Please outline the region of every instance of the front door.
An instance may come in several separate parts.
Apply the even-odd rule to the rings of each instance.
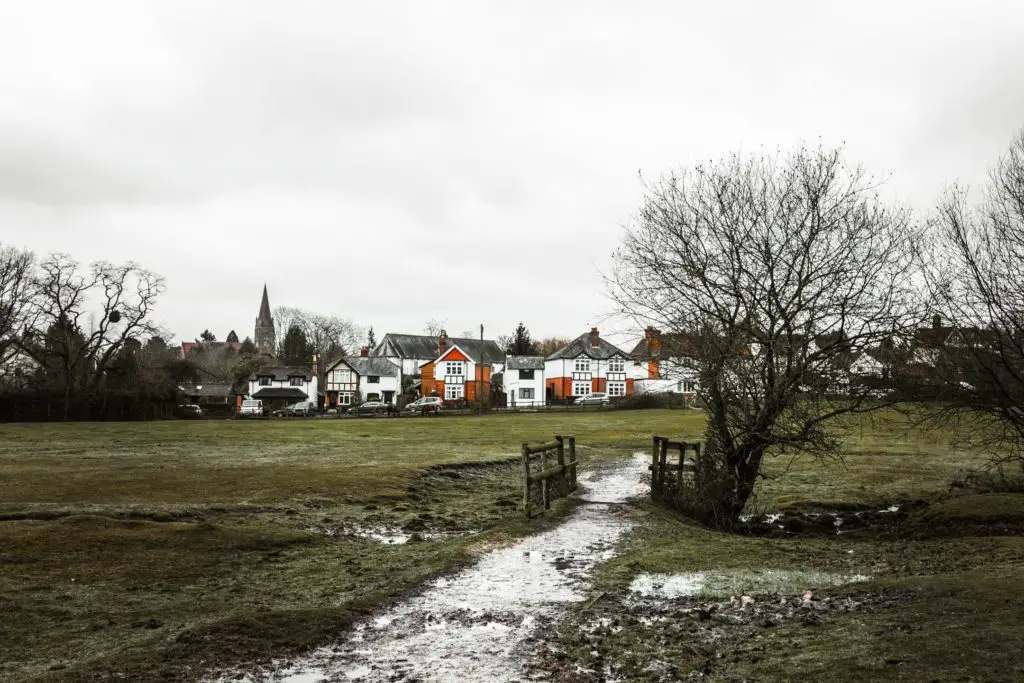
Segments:
[[[383,394],[383,402],[386,404],[393,404],[394,391],[389,391],[387,390],[382,392]]]

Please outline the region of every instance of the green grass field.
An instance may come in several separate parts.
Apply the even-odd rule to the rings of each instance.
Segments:
[[[696,439],[704,420],[698,412],[654,410],[406,419],[229,421],[92,424],[0,425],[0,647],[1,680],[88,680],[116,675],[128,680],[192,680],[209,667],[286,655],[325,641],[377,604],[473,558],[487,548],[556,521],[565,504],[545,519],[527,523],[518,507],[520,473],[513,461],[523,441],[547,441],[555,434],[576,434],[582,462],[621,457],[646,446],[652,433]],[[817,502],[878,504],[901,500],[942,501],[950,515],[960,515],[947,498],[948,483],[979,462],[980,455],[953,450],[942,435],[908,434],[892,419],[854,425],[841,461],[773,461],[752,505],[766,510]],[[854,557],[883,581],[907,582],[947,602],[916,601],[872,619],[928,619],[928,609],[957,613],[983,637],[1006,637],[1003,627],[1022,616],[1019,598],[992,600],[1020,576],[1022,550],[1015,537],[922,540],[907,552],[892,542],[863,541]],[[637,571],[684,571],[696,567],[850,567],[847,541],[754,539],[711,533],[649,506],[640,511],[646,522],[598,578],[606,590],[618,590]],[[813,672],[876,648],[885,624],[861,620],[838,625],[850,634],[837,648],[827,626],[804,639],[800,660],[780,653],[772,676],[786,678],[789,665]],[[388,545],[343,533],[353,527],[449,533],[427,541]],[[996,624],[977,631],[981,617],[966,607],[980,597]],[[917,630],[904,643],[922,662],[926,652]],[[739,658],[735,670],[757,674],[754,655]],[[883,646],[898,649],[902,640],[886,638]],[[772,631],[771,638],[788,638],[784,627]],[[1019,635],[1006,646],[1021,647]],[[941,520],[941,506],[929,513]]]

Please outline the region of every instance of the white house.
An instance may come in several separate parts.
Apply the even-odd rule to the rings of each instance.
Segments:
[[[547,400],[583,396],[593,392],[606,392],[611,398],[632,395],[635,380],[647,376],[647,370],[633,361],[624,351],[600,338],[597,327],[580,336],[545,359],[544,376]]]
[[[544,356],[507,356],[503,376],[503,390],[506,395],[507,406],[512,407],[542,405],[546,403],[544,370],[545,364]]]
[[[395,404],[397,398],[401,393],[401,371],[399,365],[386,358],[378,357],[359,356],[339,359],[326,368],[325,392],[328,407],[342,407],[352,405],[354,396],[357,391],[364,401],[378,400],[388,404]]]
[[[249,375],[248,398],[262,400],[265,407],[276,408],[303,401],[311,401],[319,406],[318,397],[317,377],[309,368],[297,367],[264,367]]]

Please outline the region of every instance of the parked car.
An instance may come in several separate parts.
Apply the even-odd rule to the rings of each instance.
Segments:
[[[353,406],[349,408],[348,412],[352,414],[384,414],[387,410],[388,405],[380,401],[367,401],[357,405]]]
[[[303,402],[299,402],[288,407],[289,415],[303,417],[314,416],[317,412],[317,405],[312,401],[305,401]]]
[[[185,404],[177,406],[178,416],[183,419],[199,419],[203,417],[203,413],[201,408],[199,405],[191,404]]]
[[[249,399],[251,400],[243,400],[239,413],[243,417],[264,417],[264,408],[261,400]]]
[[[299,417],[315,415],[316,411],[316,406],[310,401],[301,401],[273,411],[271,415],[277,417]]]
[[[438,414],[442,411],[443,402],[440,397],[433,396],[421,398],[409,404],[406,408],[406,412],[415,413],[426,414],[430,413],[434,414]]]
[[[604,392],[594,392],[587,395],[578,397],[575,401],[575,405],[607,405],[611,402],[609,396]]]

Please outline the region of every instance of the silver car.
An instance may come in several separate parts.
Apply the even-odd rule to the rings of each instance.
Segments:
[[[594,392],[587,395],[576,398],[575,405],[607,405],[610,403],[610,399],[607,393],[603,392]]]

